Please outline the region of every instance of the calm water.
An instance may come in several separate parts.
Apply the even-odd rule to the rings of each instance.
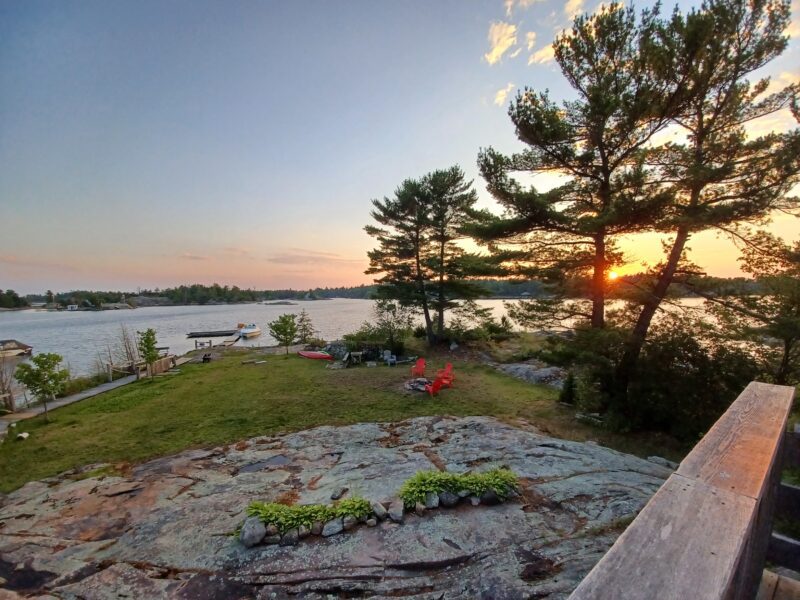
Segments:
[[[366,320],[373,320],[371,300],[335,299],[322,301],[297,301],[295,305],[270,306],[257,304],[198,306],[151,307],[129,310],[86,312],[52,312],[35,310],[0,312],[0,339],[15,339],[33,346],[35,352],[55,352],[63,356],[73,375],[86,374],[94,371],[98,356],[107,357],[108,349],[117,346],[122,324],[132,333],[149,328],[156,329],[159,346],[169,346],[170,352],[180,355],[194,348],[194,340],[186,338],[187,332],[234,329],[239,322],[259,324],[263,331],[262,335],[248,340],[240,340],[236,345],[255,346],[275,346],[275,340],[268,334],[266,324],[284,313],[298,313],[305,308],[321,338],[328,340],[340,339],[343,334],[354,331]],[[497,318],[506,313],[502,300],[478,300],[479,305],[491,308]],[[684,306],[700,306],[703,299],[683,299],[679,303]],[[675,307],[665,306],[669,311]]]
[[[159,346],[169,346],[171,353],[182,354],[194,348],[194,340],[185,337],[189,331],[234,329],[239,322],[259,324],[263,331],[262,336],[240,341],[236,345],[259,346],[275,345],[275,342],[267,332],[266,323],[285,313],[298,313],[305,308],[322,338],[330,341],[358,328],[363,321],[372,319],[372,300],[334,299],[323,301],[299,301],[293,306],[271,306],[256,304],[197,306],[152,307],[129,310],[86,312],[52,312],[35,310],[0,312],[0,339],[14,339],[33,346],[35,352],[55,352],[63,356],[73,374],[85,374],[93,371],[98,355],[107,356],[107,348],[117,346],[122,324],[132,332],[149,328],[156,329]],[[492,308],[498,316],[504,313],[502,300],[482,300],[479,304]]]

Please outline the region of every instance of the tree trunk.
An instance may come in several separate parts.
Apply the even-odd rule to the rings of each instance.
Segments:
[[[45,395],[43,398],[44,413],[45,421],[49,423],[50,421],[48,412],[47,399]],[[55,401],[55,396],[52,394],[50,394],[51,400]]]
[[[596,236],[594,241],[595,249],[594,268],[591,295],[592,297],[592,307],[591,326],[595,329],[602,329],[605,325],[604,313],[605,291],[606,282],[605,281],[606,266],[605,253],[605,236],[603,232]]]
[[[444,307],[445,303],[444,282],[445,264],[444,266],[445,250],[445,244],[442,240],[440,244],[439,283],[438,296],[438,312],[437,335],[439,339],[442,339],[444,334]]]
[[[645,301],[634,328],[628,340],[622,357],[617,367],[615,375],[615,388],[618,399],[623,400],[627,397],[627,392],[652,321],[672,282],[685,246],[690,234],[687,226],[680,226],[666,264],[662,270],[652,291]]]
[[[775,383],[779,385],[786,385],[789,376],[790,358],[793,344],[791,340],[784,340],[783,345],[783,353],[780,365],[775,376]]]

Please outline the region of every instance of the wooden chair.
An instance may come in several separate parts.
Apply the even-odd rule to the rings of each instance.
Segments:
[[[435,396],[441,389],[445,384],[444,380],[438,378],[431,384],[426,384],[425,389],[429,394],[431,396]]]
[[[453,371],[453,367],[452,363],[447,363],[444,369],[438,370],[436,377],[437,379],[441,379],[446,387],[452,387],[452,384],[455,378]]]
[[[418,358],[414,366],[411,367],[411,377],[424,377],[425,375],[426,362],[424,358]]]

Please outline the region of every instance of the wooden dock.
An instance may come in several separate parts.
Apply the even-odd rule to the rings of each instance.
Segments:
[[[237,328],[232,330],[203,331],[191,332],[187,333],[187,338],[203,338],[224,337],[228,337],[233,336],[238,334],[239,330]]]

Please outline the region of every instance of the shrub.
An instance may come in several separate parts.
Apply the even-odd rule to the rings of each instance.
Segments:
[[[518,477],[510,469],[500,468],[486,472],[475,474],[459,474],[437,471],[421,471],[403,483],[399,495],[407,508],[413,508],[418,501],[424,503],[426,494],[446,492],[457,493],[466,491],[473,495],[480,495],[490,489],[494,490],[498,497],[502,500],[506,499],[518,488]]]
[[[369,501],[360,497],[353,497],[342,500],[334,505],[294,505],[290,506],[276,503],[267,503],[255,501],[249,505],[246,512],[247,516],[257,516],[267,525],[271,524],[276,526],[281,534],[303,525],[310,528],[315,521],[325,522],[338,517],[352,516],[357,519],[366,518],[372,511]]]

